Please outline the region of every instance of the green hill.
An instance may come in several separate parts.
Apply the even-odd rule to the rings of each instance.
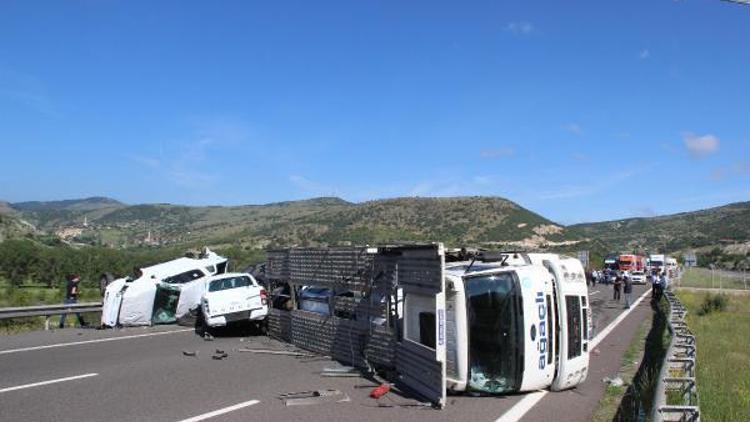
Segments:
[[[703,247],[725,243],[746,242],[750,239],[750,202],[741,202],[704,210],[647,218],[635,218],[595,223],[576,224],[568,228],[587,237],[600,239],[614,249],[625,251],[638,247],[653,250],[665,248],[669,251]]]
[[[157,245],[210,243],[258,248],[295,245],[374,244],[405,241],[443,241],[448,244],[527,249],[550,249],[570,251],[589,249],[601,254],[611,251],[625,251],[637,248],[654,250],[666,248],[671,251],[750,241],[750,201],[704,210],[650,218],[635,218],[563,227],[506,199],[494,197],[419,198],[408,197],[353,203],[337,198],[318,198],[261,205],[195,207],[166,204],[127,205],[109,198],[5,204],[3,216],[17,218],[15,223],[4,222],[5,238],[26,233],[18,218],[28,221],[42,231],[74,242],[119,247],[147,244]]]
[[[0,242],[1,242],[7,239],[11,239],[27,237],[35,233],[35,228],[19,219],[8,214],[0,213]]]
[[[399,198],[353,203],[336,198],[319,198],[262,205],[192,207],[167,204],[150,204],[127,206],[114,200],[87,202],[67,201],[12,204],[15,210],[46,231],[61,233],[66,228],[77,228],[65,231],[85,243],[102,243],[122,246],[142,242],[146,239],[159,244],[206,242],[241,243],[255,247],[266,247],[272,245],[311,245],[352,243],[356,244],[439,240],[451,243],[510,245],[514,247],[536,247],[580,240],[580,236],[573,236],[563,227],[506,199],[494,197],[457,197],[453,198]]]

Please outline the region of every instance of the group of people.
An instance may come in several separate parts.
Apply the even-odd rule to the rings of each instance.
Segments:
[[[604,284],[608,285],[613,283],[616,277],[621,272],[608,268],[601,270],[594,270],[587,272],[586,276],[588,284],[592,287],[597,284]]]
[[[633,287],[631,278],[625,272],[621,272],[623,273],[616,274],[612,283],[613,287],[613,300],[619,302],[621,298],[621,290],[625,296],[625,307],[626,309],[630,308],[632,299],[632,287]]]
[[[654,269],[648,277],[652,284],[652,300],[658,302],[661,298],[665,289],[669,286],[669,280],[667,276],[666,271],[659,271]]]
[[[632,301],[632,297],[633,283],[627,272],[614,270],[606,267],[603,271],[596,270],[588,271],[586,275],[587,284],[592,287],[598,284],[613,285],[613,300],[619,302],[624,294],[625,304],[625,308],[630,308]],[[665,271],[660,271],[657,269],[653,269],[647,278],[652,284],[652,300],[659,301],[669,282]]]

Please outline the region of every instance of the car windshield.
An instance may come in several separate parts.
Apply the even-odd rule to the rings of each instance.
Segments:
[[[516,288],[518,283],[511,272],[490,275],[469,277],[465,281],[469,322],[469,386],[470,390],[492,393],[504,393],[518,391],[521,385],[523,366],[523,340],[522,331],[523,323],[522,306],[520,290]]]
[[[224,278],[213,280],[209,283],[209,287],[208,291],[213,292],[231,289],[235,288],[251,286],[252,282],[250,278],[246,276],[238,276],[234,277]]]

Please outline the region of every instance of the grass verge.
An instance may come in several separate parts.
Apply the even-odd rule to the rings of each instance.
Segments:
[[[615,420],[617,414],[623,400],[637,372],[640,363],[643,359],[646,341],[646,335],[652,323],[652,318],[646,318],[638,328],[635,334],[623,356],[620,368],[618,372],[617,376],[621,377],[624,383],[623,386],[613,386],[608,384],[604,394],[592,416],[592,421],[597,422],[607,422]]]
[[[45,319],[42,315],[37,317],[31,317],[8,320],[0,320],[0,336],[17,334],[32,331],[43,330]],[[99,326],[101,319],[101,312],[91,312],[89,313],[82,313],[85,322],[90,326]],[[77,319],[74,313],[66,317],[66,328],[74,327],[77,323]],[[60,316],[52,316],[50,319],[50,328],[57,330]]]
[[[639,421],[648,420],[653,403],[655,383],[662,365],[670,339],[669,333],[667,329],[667,303],[664,299],[658,304],[652,304],[654,312],[638,329],[623,357],[621,367],[617,374],[624,380],[624,387],[607,386],[605,393],[592,417],[592,421]]]
[[[699,312],[707,294],[682,291],[678,291],[678,297],[689,310],[688,325],[696,337],[697,347],[697,381],[700,403],[701,417],[702,421],[750,421],[750,351],[748,347],[750,335],[750,296],[727,296],[728,303],[725,312],[711,312],[703,315]]]
[[[710,269],[696,267],[687,269],[682,275],[680,285],[685,287],[737,289],[747,289],[750,284],[750,279],[746,284],[741,275],[733,276],[721,271],[716,271],[712,274]]]

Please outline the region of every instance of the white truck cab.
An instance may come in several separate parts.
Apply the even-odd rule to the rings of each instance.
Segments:
[[[586,379],[589,359],[588,344],[591,317],[588,306],[586,282],[582,266],[578,260],[553,254],[513,254],[500,263],[474,262],[445,264],[445,281],[446,388],[452,392],[470,391],[492,394],[516,393],[550,387],[554,391],[573,387]],[[407,304],[406,314],[419,314],[411,309],[415,304]]]

